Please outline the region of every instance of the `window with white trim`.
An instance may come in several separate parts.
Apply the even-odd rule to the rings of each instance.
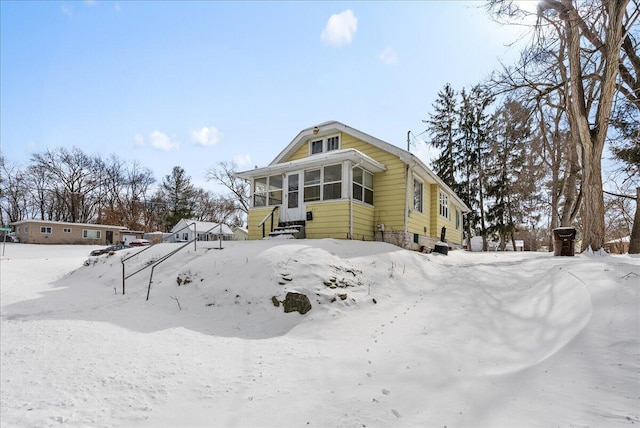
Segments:
[[[320,201],[320,197],[321,169],[315,169],[313,170],[308,170],[304,171],[304,202]]]
[[[357,166],[353,171],[352,187],[353,191],[353,199],[358,200],[373,205],[373,174]]]
[[[101,231],[97,230],[83,229],[83,235],[82,233],[83,238],[90,239],[100,239],[101,237]]]
[[[310,202],[324,200],[329,200],[340,199],[342,196],[342,164],[336,164],[317,169],[308,170],[304,171],[304,202]]]
[[[71,228],[64,228],[63,231],[65,233],[71,233],[72,229],[71,231]]]
[[[441,190],[439,190],[439,215],[447,219],[449,219],[449,212],[448,195]]]
[[[342,164],[338,164],[324,167],[323,188],[323,200],[329,200],[340,199],[342,195],[342,185]]]
[[[340,149],[339,148],[339,137],[337,136],[332,136],[334,137],[329,137],[327,138],[326,151],[331,151]]]
[[[413,194],[413,209],[423,214],[424,210],[424,186],[423,182],[414,177]]]
[[[320,140],[316,140],[311,142],[311,154],[323,153],[323,141],[322,139]]]
[[[315,139],[310,141],[310,154],[312,155],[321,153],[325,153],[331,151],[340,149],[340,137],[341,136],[337,135],[327,137]]]
[[[273,176],[254,178],[254,207],[270,206],[282,204],[282,175],[273,175]]]
[[[45,234],[51,234],[52,232],[52,227],[48,227],[42,226],[40,228],[40,233]]]
[[[456,230],[459,230],[461,226],[461,214],[460,210],[456,208],[455,212],[456,214],[455,222],[455,226]]]

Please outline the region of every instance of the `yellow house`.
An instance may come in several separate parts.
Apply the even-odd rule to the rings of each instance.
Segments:
[[[337,121],[329,121],[301,131],[268,166],[237,173],[238,177],[249,180],[251,190],[251,207],[248,214],[248,239],[261,239],[265,236],[299,230],[298,236],[309,238],[327,238],[387,241],[405,248],[433,247],[440,239],[444,228],[446,242],[451,247],[459,247],[462,243],[462,215],[470,210],[450,188],[413,154]]]

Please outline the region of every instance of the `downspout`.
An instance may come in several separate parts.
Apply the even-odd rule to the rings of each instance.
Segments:
[[[409,204],[409,197],[408,195],[410,178],[409,176],[410,172],[409,165],[407,162],[406,168],[406,172],[405,195],[405,206],[403,218],[404,218],[404,235],[403,242],[406,237],[408,232],[408,226]],[[411,153],[410,152],[410,135],[411,131],[409,130],[407,133],[407,152]]]

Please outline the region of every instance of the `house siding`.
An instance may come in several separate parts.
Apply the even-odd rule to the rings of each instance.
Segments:
[[[312,212],[313,220],[307,221],[305,230],[307,238],[313,239],[322,238],[349,239],[349,201],[341,200],[337,201],[312,203],[307,203],[306,208],[306,212]]]
[[[442,227],[446,227],[446,242],[458,245],[462,245],[462,216],[460,220],[460,228],[456,230],[455,225],[455,214],[456,206],[451,203],[451,195],[449,198],[449,220],[439,215],[439,193],[440,189],[438,185],[435,184],[430,186],[431,190],[431,196],[430,200],[431,206],[431,223],[433,230],[432,235],[438,239],[440,238],[441,231]]]
[[[384,224],[387,231],[404,231],[404,208],[406,204],[405,194],[407,190],[406,185],[406,165],[394,155],[349,135],[342,134],[342,148],[352,148],[357,150],[385,165],[387,169],[374,175],[374,221],[376,225]]]
[[[374,240],[376,224],[375,221],[375,210],[373,206],[357,202],[353,202],[352,206],[353,212],[353,239],[371,241],[369,240]]]
[[[258,227],[258,225],[273,209],[273,207],[261,207],[259,208],[252,208],[249,210],[248,221],[248,239],[252,240],[263,239],[262,226]],[[265,234],[267,237],[270,231],[271,223],[269,219],[265,223]],[[274,215],[274,228],[278,223],[278,211]]]
[[[122,233],[123,229],[117,226],[101,225],[40,221],[31,221],[21,222],[15,225],[15,232],[21,243],[32,244],[73,244],[96,245],[106,245],[110,243],[116,244],[122,242]],[[91,238],[83,238],[83,230],[100,230],[100,238],[95,239]],[[41,227],[51,228],[51,233],[41,233]],[[107,232],[112,232],[112,237],[111,242],[107,242]],[[65,232],[64,229],[70,229],[70,232]]]

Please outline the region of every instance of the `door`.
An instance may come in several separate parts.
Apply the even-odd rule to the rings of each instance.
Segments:
[[[302,174],[301,172],[293,172],[286,175],[284,194],[285,196],[280,214],[280,221],[283,222],[303,220],[303,212],[304,210],[302,198],[301,178]]]
[[[106,231],[106,244],[109,245],[113,244],[113,231]]]

